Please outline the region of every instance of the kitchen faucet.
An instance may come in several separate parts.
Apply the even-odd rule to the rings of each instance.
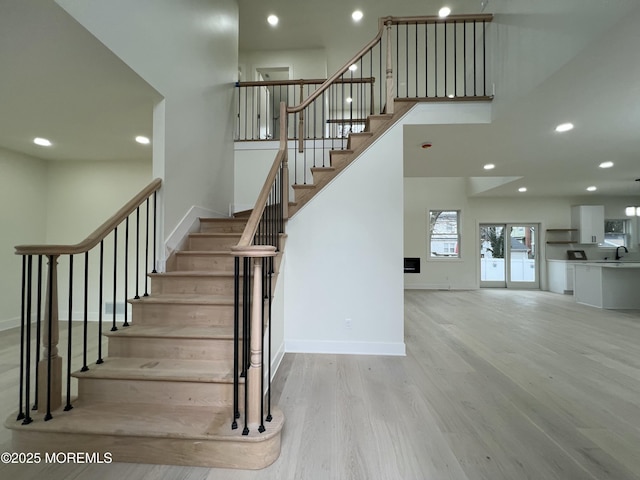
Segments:
[[[616,251],[615,260],[619,260],[623,257],[619,255],[619,249],[622,248],[624,249],[625,253],[628,253],[628,251],[627,247],[623,246],[618,246],[616,249]]]

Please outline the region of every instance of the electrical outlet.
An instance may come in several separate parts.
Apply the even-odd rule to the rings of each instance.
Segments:
[[[352,319],[348,318],[346,318],[345,321],[345,326],[347,329],[351,329],[352,327]]]

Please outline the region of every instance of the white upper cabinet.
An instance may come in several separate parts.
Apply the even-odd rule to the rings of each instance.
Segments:
[[[604,241],[604,206],[600,205],[581,205],[579,206],[572,206],[571,217],[572,228],[578,229],[578,243],[587,244],[597,244]]]

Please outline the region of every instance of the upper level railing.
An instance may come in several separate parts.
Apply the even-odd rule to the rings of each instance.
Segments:
[[[304,128],[294,126],[300,123],[299,110],[293,113],[298,115],[289,123],[288,138],[292,140],[334,140],[329,148],[344,148],[344,140],[350,132],[362,130],[367,115],[385,112],[392,113],[388,105],[395,99],[413,99],[423,101],[440,101],[485,99],[491,96],[493,91],[489,70],[490,59],[487,42],[487,24],[493,20],[492,15],[458,15],[444,18],[430,16],[418,17],[392,17],[380,18],[377,35],[346,64],[327,80],[298,80],[237,83],[237,107],[236,140],[242,141],[279,139],[279,104],[282,100],[290,107],[316,105],[303,116]]]
[[[72,409],[71,383],[72,361],[73,357],[81,357],[81,371],[89,370],[89,351],[97,350],[96,364],[103,363],[102,350],[102,333],[104,320],[111,324],[111,331],[118,330],[117,321],[122,320],[121,326],[128,327],[127,298],[148,296],[148,281],[146,277],[150,267],[155,271],[156,251],[156,194],[161,186],[161,179],[155,179],[83,241],[74,245],[25,245],[16,247],[16,254],[22,255],[22,273],[19,413],[17,419],[26,425],[32,422],[32,410],[44,413],[44,421],[52,419],[52,414],[63,402],[63,382],[66,386],[65,411]],[[65,380],[58,346],[60,337],[58,299],[58,288],[65,289],[67,361]],[[74,312],[78,312],[82,323],[82,355],[72,352]],[[89,316],[97,315],[98,331],[95,339],[88,339]],[[108,300],[112,301],[111,319],[105,318]],[[59,263],[64,267],[62,283],[59,277]],[[120,319],[117,305],[124,305]],[[79,282],[74,281],[74,274],[82,276]],[[46,258],[48,265],[45,272],[43,262]],[[32,353],[32,342],[36,349]]]

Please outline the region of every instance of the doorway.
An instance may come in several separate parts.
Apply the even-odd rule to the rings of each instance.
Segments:
[[[539,228],[539,224],[480,224],[479,229],[480,257],[480,288],[506,288],[539,289],[539,267],[537,245]]]

